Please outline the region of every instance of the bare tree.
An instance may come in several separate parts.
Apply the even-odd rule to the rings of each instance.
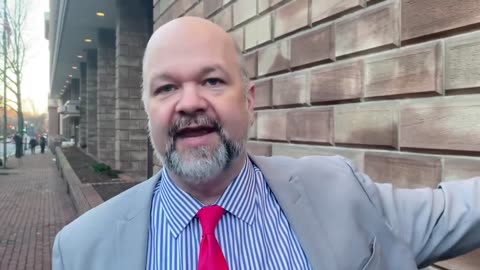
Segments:
[[[18,130],[22,131],[24,127],[24,119],[22,107],[22,90],[21,86],[23,77],[23,69],[25,65],[27,49],[27,43],[25,40],[24,33],[28,12],[29,0],[9,0],[7,3],[7,17],[3,19],[4,26],[4,30],[7,34],[7,52],[5,56],[3,52],[0,55],[1,63],[6,57],[6,71],[0,66],[0,78],[7,81],[7,88],[9,92],[14,97],[7,106],[14,108],[17,114]]]

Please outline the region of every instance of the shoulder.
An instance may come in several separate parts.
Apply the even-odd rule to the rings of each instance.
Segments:
[[[340,175],[354,176],[354,172],[358,171],[351,161],[341,156],[336,155],[334,156],[307,156],[299,158],[295,158],[283,156],[262,157],[256,156],[251,156],[253,161],[259,166],[262,171],[268,174],[271,171],[276,171],[281,170],[288,174],[302,176],[307,176],[307,178],[319,178],[311,176],[322,176],[327,179],[334,178]]]
[[[266,178],[269,186],[285,185],[286,182],[295,182],[299,184],[305,189],[306,193],[316,197],[320,194],[334,190],[336,193],[348,196],[351,194],[357,194],[368,201],[372,201],[372,197],[376,197],[376,190],[375,183],[363,175],[351,161],[341,156],[307,156],[299,158],[295,158],[282,156],[264,157],[251,156],[252,159]]]
[[[87,247],[91,244],[97,242],[101,239],[107,238],[113,234],[116,222],[133,218],[141,212],[150,207],[150,198],[153,193],[153,188],[156,182],[156,179],[150,179],[135,186],[92,209],[86,212],[64,227],[57,235],[60,241],[66,245],[74,245]]]

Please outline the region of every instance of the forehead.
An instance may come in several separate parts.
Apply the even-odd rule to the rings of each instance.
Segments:
[[[199,70],[206,66],[218,66],[228,72],[234,72],[239,66],[239,62],[234,43],[222,36],[207,33],[203,35],[196,34],[188,36],[179,34],[177,35],[170,35],[165,38],[152,41],[147,48],[144,66],[144,74],[150,77],[152,73],[156,75],[167,72],[183,72]]]

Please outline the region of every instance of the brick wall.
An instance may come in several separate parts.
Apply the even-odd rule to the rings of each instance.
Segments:
[[[154,0],[154,29],[174,18],[185,15],[206,17],[229,31],[243,50],[251,77],[256,82],[256,124],[250,132],[249,150],[260,155],[283,155],[294,156],[339,154],[351,159],[377,182],[391,181],[401,187],[436,186],[439,182],[480,175],[480,52],[480,5],[477,0],[424,1],[414,0],[360,0],[356,1],[338,0],[159,0]],[[472,256],[438,264],[449,269],[474,269],[480,262]]]
[[[116,87],[116,104],[115,125],[116,129],[115,142],[115,160],[116,168],[125,172],[133,176],[145,177],[147,172],[147,146],[146,116],[141,99],[141,65],[143,56],[143,52],[148,40],[149,26],[147,11],[141,1],[117,0],[117,9],[118,17],[116,29],[116,79],[115,83]]]
[[[96,49],[90,49],[86,51],[87,59],[87,73],[86,82],[87,88],[86,93],[87,105],[86,103],[87,113],[87,152],[96,157],[97,155],[97,53]]]
[[[97,136],[98,138],[97,143],[97,156],[99,160],[111,166],[115,166],[115,95],[115,31],[111,29],[100,29],[98,32],[98,37],[99,45],[97,51]]]

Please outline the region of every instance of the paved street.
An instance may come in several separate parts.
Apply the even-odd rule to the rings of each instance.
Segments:
[[[72,203],[65,191],[65,186],[56,169],[52,154],[48,151],[44,154],[26,155],[20,165],[15,158],[10,158],[8,164],[11,169],[0,169],[0,270],[51,270],[51,248],[56,234],[62,227],[73,219],[76,214]]]

